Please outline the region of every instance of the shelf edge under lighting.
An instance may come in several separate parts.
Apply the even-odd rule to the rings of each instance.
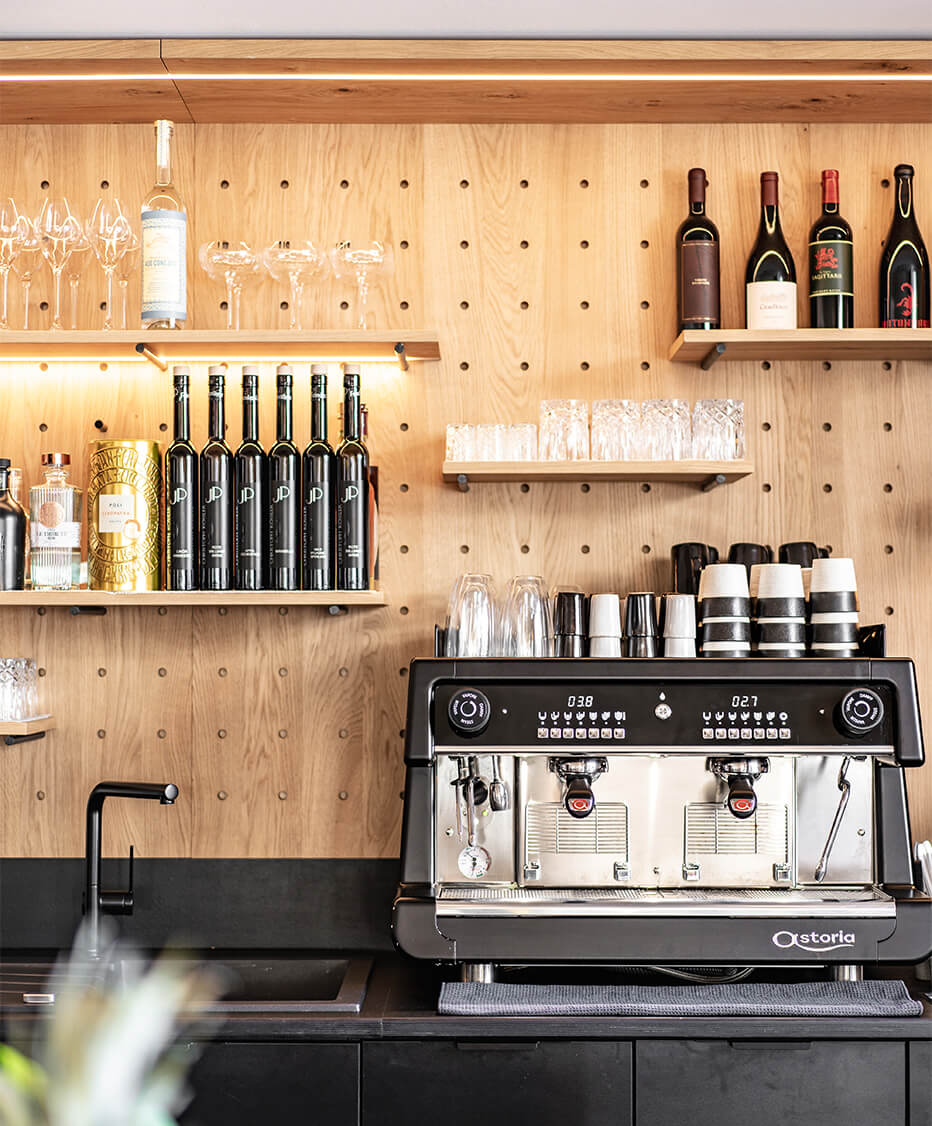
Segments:
[[[439,82],[501,83],[508,82],[549,83],[652,83],[671,82],[694,83],[783,83],[787,82],[874,83],[932,82],[932,75],[922,74],[826,73],[822,74],[700,73],[667,72],[653,73],[578,73],[556,74],[524,72],[503,73],[397,72],[328,72],[311,73],[253,72],[177,72],[153,73],[0,74],[0,83],[80,83],[99,82],[116,83],[235,82],[242,81],[265,82],[388,82],[392,83]]]

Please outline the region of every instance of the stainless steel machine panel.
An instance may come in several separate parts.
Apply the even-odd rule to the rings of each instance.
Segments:
[[[853,884],[866,885],[874,882],[874,767],[869,758],[847,760],[846,778],[850,791],[821,886]],[[841,763],[836,756],[800,756],[797,762],[797,832],[798,878],[801,883],[814,883],[816,868],[823,853],[842,794],[838,784]]]
[[[460,859],[468,844],[468,811],[460,789],[454,785],[458,775],[457,762],[453,757],[437,756],[435,809],[436,813],[436,878],[439,883],[463,884],[473,880],[467,874],[471,869],[466,865],[460,867]],[[491,862],[487,871],[479,879],[484,883],[511,883],[515,881],[515,866],[514,862],[515,834],[514,759],[510,756],[501,756],[502,779],[505,783],[509,797],[509,809],[492,812],[488,799],[476,808],[476,845],[487,853]],[[477,758],[481,777],[487,788],[491,781],[491,760],[486,754]],[[460,796],[460,816],[457,820],[456,805],[458,792]]]

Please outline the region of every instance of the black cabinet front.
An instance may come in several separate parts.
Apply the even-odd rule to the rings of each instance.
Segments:
[[[217,1043],[192,1046],[191,1051],[205,1049],[191,1070],[190,1085],[196,1096],[180,1120],[181,1126],[251,1126],[262,1122],[274,1126],[358,1126],[359,1044],[282,1043]]]
[[[814,1126],[901,1126],[906,1120],[906,1045],[901,1042],[711,1041],[638,1041],[636,1051],[636,1086],[637,1126],[671,1126],[676,1122],[694,1126],[786,1126],[808,1123]]]
[[[536,1126],[567,1126],[568,1122],[588,1126],[632,1126],[631,1045],[617,1042],[447,1042],[386,1041],[363,1044],[362,1126],[409,1126],[413,1123],[443,1122],[443,1126],[511,1126],[532,1122]]]

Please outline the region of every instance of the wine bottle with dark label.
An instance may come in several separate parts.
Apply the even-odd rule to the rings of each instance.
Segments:
[[[314,363],[311,367],[311,440],[303,455],[303,587],[307,590],[332,590],[334,585],[334,545],[335,523],[333,490],[334,486],[334,452],[327,439],[327,365]]]
[[[23,508],[14,498],[9,490],[10,460],[3,457],[0,461],[0,591],[24,590],[25,578],[26,518]]]
[[[253,364],[242,368],[243,422],[243,437],[235,456],[236,509],[236,587],[240,590],[263,590],[268,584],[269,528],[269,473],[267,456],[259,441],[259,409],[258,402],[259,368]]]
[[[299,590],[301,580],[301,503],[300,454],[293,440],[293,373],[290,365],[281,364],[277,369],[277,418],[276,441],[269,453],[271,556],[270,561],[270,587],[276,590]]]
[[[705,169],[693,168],[688,172],[689,214],[680,226],[677,237],[678,315],[679,331],[690,329],[717,329],[721,327],[720,302],[719,236],[716,226],[705,214],[705,201],[707,182]]]
[[[370,588],[379,578],[379,493],[378,489],[379,475],[378,465],[371,464],[371,459],[368,472],[369,486],[369,570]],[[369,441],[369,412],[364,402],[360,407],[361,417],[361,435],[363,443],[368,449]]]
[[[186,365],[176,365],[173,370],[174,396],[174,438],[165,455],[166,568],[167,588],[173,590],[195,590],[199,583],[199,542],[198,455],[190,439],[190,368]]]
[[[358,365],[344,364],[344,379],[343,438],[336,452],[337,570],[337,590],[369,590],[369,456],[361,437],[360,387],[360,370]]]
[[[797,328],[796,285],[795,265],[782,231],[778,201],[778,173],[773,171],[761,172],[761,215],[757,239],[749,257],[746,270],[746,328],[756,330]]]
[[[209,438],[200,455],[201,551],[201,588],[207,590],[231,590],[234,584],[235,561],[235,479],[233,454],[225,440],[225,375],[223,366],[213,365],[208,368],[209,396]]]
[[[928,328],[930,324],[930,292],[929,257],[919,229],[914,210],[913,187],[914,168],[906,163],[895,167],[895,208],[892,224],[881,256],[879,294],[880,301],[879,322],[881,328]]]
[[[839,174],[837,170],[823,170],[821,175],[822,197],[822,213],[811,228],[809,244],[809,270],[810,320],[812,328],[850,328],[854,326],[853,246],[851,227],[839,214]]]

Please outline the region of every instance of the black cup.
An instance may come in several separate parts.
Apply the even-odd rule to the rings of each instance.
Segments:
[[[749,543],[735,543],[730,546],[727,561],[731,563],[739,563],[745,566],[749,574],[752,565],[772,563],[773,555],[772,548],[768,545]]]
[[[750,621],[744,620],[713,622],[704,622],[700,631],[701,643],[731,641],[751,642],[751,630]]]
[[[700,622],[708,618],[714,619],[722,617],[729,618],[737,617],[750,618],[751,601],[748,597],[734,596],[714,596],[698,602],[697,611]]]
[[[623,639],[622,652],[624,657],[633,658],[655,658],[660,656],[660,638],[649,636],[630,636]]]
[[[566,658],[580,658],[587,656],[588,639],[582,636],[574,635],[561,635],[557,634],[554,639],[555,656]]]
[[[820,550],[814,543],[806,541],[794,541],[779,545],[778,553],[779,562],[799,565],[803,568],[811,568],[813,560],[820,556]]]
[[[805,619],[806,606],[804,598],[780,597],[757,599],[755,616],[758,618],[797,619],[801,621]]]
[[[757,643],[792,645],[806,645],[806,627],[803,621],[789,621],[769,622],[758,625],[755,630],[755,639]]]
[[[659,636],[658,624],[656,610],[656,598],[653,592],[637,592],[628,594],[625,605],[624,636],[628,638],[639,637],[655,638]]]
[[[588,637],[588,606],[585,593],[573,591],[558,591],[555,598],[554,617],[554,631],[556,635]]]
[[[818,648],[822,644],[844,644],[857,646],[859,629],[857,623],[816,623],[811,626],[811,643],[813,648]]]
[[[673,578],[673,593],[698,595],[700,571],[706,566],[719,560],[719,553],[714,546],[693,542],[674,544],[671,550]]]
[[[809,606],[810,614],[829,613],[850,613],[858,611],[857,593],[853,591],[816,591],[810,593]]]

